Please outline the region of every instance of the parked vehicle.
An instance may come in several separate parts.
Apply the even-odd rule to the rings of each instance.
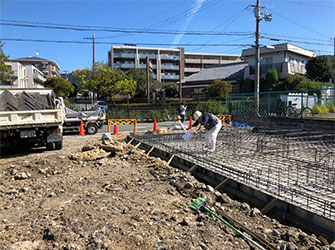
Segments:
[[[59,97],[57,100],[58,105],[64,109],[65,115],[65,120],[63,126],[63,131],[66,132],[79,132],[81,123],[81,121],[83,121],[83,125],[86,133],[89,134],[96,134],[101,127],[102,127],[105,122],[106,117],[106,113],[104,109],[97,107],[97,109],[92,111],[75,111],[65,106],[64,103],[63,98]]]
[[[106,111],[107,113],[108,109],[108,106],[106,102],[102,100],[98,100],[96,106],[97,107],[102,109]]]
[[[61,149],[63,140],[62,133],[62,125],[64,121],[64,112],[62,108],[57,108],[52,89],[0,89],[0,144],[1,148],[9,148],[9,150],[16,151],[17,146],[31,147],[42,146],[46,146],[47,149]]]

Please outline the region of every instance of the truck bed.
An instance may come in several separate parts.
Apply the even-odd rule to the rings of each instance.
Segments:
[[[61,125],[64,121],[64,114],[62,109],[54,109],[50,110],[42,110],[20,111],[0,111],[0,130],[4,130],[16,128],[23,128],[28,127],[26,128],[37,127],[47,127],[57,125]]]

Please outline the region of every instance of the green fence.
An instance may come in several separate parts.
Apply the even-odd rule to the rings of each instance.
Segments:
[[[226,102],[225,104],[229,114],[234,115],[260,116],[265,117],[276,117],[307,118],[314,118],[335,119],[335,86],[325,88],[317,89],[286,91],[264,92],[260,92],[258,99],[256,93],[236,94],[231,94],[226,97]]]

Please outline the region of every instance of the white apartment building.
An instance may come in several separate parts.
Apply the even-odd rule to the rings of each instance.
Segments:
[[[10,82],[1,82],[0,85],[3,88],[44,88],[43,83],[46,79],[43,75],[43,73],[35,67],[32,65],[24,65],[18,62],[13,62],[9,61],[11,62],[5,62],[5,66],[6,65],[12,70],[13,74]]]
[[[188,53],[182,48],[178,49],[162,48],[136,47],[138,46],[129,45],[131,46],[112,46],[111,50],[108,53],[108,63],[111,68],[119,68],[124,71],[135,68],[146,69],[146,57],[150,58],[153,68],[152,74],[153,78],[160,82],[176,82],[209,66],[218,65],[240,61],[239,55],[219,54]],[[180,71],[180,60],[183,60],[184,64]]]
[[[309,59],[316,56],[315,52],[287,43],[269,46],[265,46],[260,48],[260,53],[261,57],[260,64],[260,72],[263,77],[267,73],[269,69],[274,68],[278,71],[279,77],[281,79],[285,79],[288,74],[300,74],[302,75],[306,73],[306,69],[305,66],[308,60]],[[248,63],[248,67],[246,67],[245,71],[244,78],[249,78],[253,80],[255,79],[255,48],[251,48],[242,51],[242,58],[246,59]]]

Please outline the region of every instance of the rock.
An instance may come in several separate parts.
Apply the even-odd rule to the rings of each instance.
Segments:
[[[290,242],[287,246],[287,250],[298,250],[298,248],[294,243]]]
[[[37,241],[25,241],[17,242],[11,245],[6,249],[11,250],[24,250],[41,249],[45,249],[46,246],[45,245],[43,241],[39,240]]]
[[[15,173],[14,175],[14,179],[18,180],[27,179],[31,176],[29,173],[23,172],[19,172],[21,173]]]
[[[310,246],[310,247],[306,249],[308,250],[318,250],[318,248],[314,246]]]
[[[215,192],[215,190],[212,186],[208,185],[207,184],[207,189],[211,192]]]
[[[286,250],[287,249],[285,244],[281,244],[279,247],[280,250]]]
[[[250,210],[250,205],[246,203],[242,203],[240,207],[242,210]]]
[[[184,217],[186,218],[183,218],[182,222],[179,223],[180,225],[185,226],[189,225],[189,221],[190,221],[188,217]]]
[[[261,211],[257,208],[252,208],[250,212],[250,216],[253,217],[254,217],[259,214],[261,214]]]
[[[189,182],[185,184],[184,187],[186,189],[190,189],[194,187],[195,186],[191,183]]]
[[[72,154],[71,157],[72,160],[85,161],[92,161],[104,158],[109,156],[110,154],[110,152],[106,152],[105,150],[98,148],[92,150],[79,153]]]
[[[83,145],[82,152],[83,152],[92,150],[96,148],[95,146],[91,145],[85,145],[84,147]]]
[[[276,230],[272,230],[272,234],[271,232],[272,236],[279,237],[280,235],[280,233]]]

